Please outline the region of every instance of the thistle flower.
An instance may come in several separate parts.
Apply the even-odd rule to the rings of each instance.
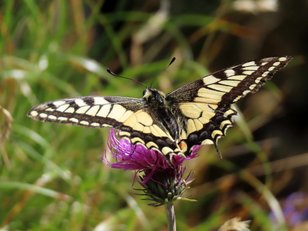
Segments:
[[[140,144],[133,144],[129,142],[129,140],[123,138],[119,139],[117,135],[117,130],[111,129],[110,135],[108,141],[108,147],[111,153],[113,161],[109,161],[106,155],[104,157],[104,162],[111,167],[126,170],[132,170],[136,171],[138,181],[142,187],[142,195],[146,195],[147,199],[152,201],[149,205],[158,206],[182,198],[181,196],[191,181],[190,178],[190,174],[184,178],[185,168],[183,165],[185,161],[195,158],[199,149],[199,146],[194,147],[192,153],[189,157],[186,157],[175,155],[168,157],[158,151],[149,149]]]

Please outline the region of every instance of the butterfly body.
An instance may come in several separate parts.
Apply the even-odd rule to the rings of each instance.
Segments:
[[[161,121],[163,127],[165,132],[168,133],[169,137],[174,141],[178,140],[181,132],[181,128],[183,127],[181,122],[182,120],[180,112],[179,114],[176,107],[174,107],[172,101],[166,99],[166,95],[162,92],[152,88],[147,88],[144,92],[143,99],[145,100],[146,108],[148,108],[148,113],[152,114],[152,117],[156,117],[157,121]]]
[[[131,143],[139,144],[158,151],[165,155],[180,155],[189,156],[194,145],[212,144],[216,145],[219,138],[225,135],[227,128],[232,127],[232,118],[237,112],[230,106],[249,93],[254,93],[268,80],[272,77],[275,72],[285,66],[291,58],[285,56],[281,57],[264,58],[258,61],[252,61],[219,71],[188,84],[168,94],[152,88],[145,89],[142,98],[135,98],[115,96],[90,96],[52,101],[33,107],[28,114],[31,118],[43,121],[66,123],[91,127],[113,127],[118,130],[118,137],[128,139]]]

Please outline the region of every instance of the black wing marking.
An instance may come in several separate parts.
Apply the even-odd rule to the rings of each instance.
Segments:
[[[273,76],[275,72],[284,67],[292,57],[275,57],[267,58],[257,61],[253,61],[242,64],[216,72],[201,79],[186,85],[168,94],[167,99],[175,108],[184,118],[183,128],[181,138],[179,145],[187,156],[194,145],[213,143],[217,146],[217,140],[221,137],[225,135],[227,128],[232,126],[232,116],[236,114],[235,110],[231,109],[231,105],[249,93],[254,93],[268,80]]]
[[[123,97],[113,96],[108,97],[89,96],[83,97],[67,99],[62,99],[45,103],[32,108],[27,115],[33,119],[44,121],[70,124],[96,128],[103,127],[113,127],[119,130],[118,136],[127,138],[134,144],[138,143],[144,145],[148,148],[159,150],[166,154],[170,153],[176,146],[175,142],[165,130],[164,127],[158,119],[152,116],[155,115],[147,108],[143,99]]]

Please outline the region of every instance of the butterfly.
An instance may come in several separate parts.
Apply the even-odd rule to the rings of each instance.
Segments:
[[[61,99],[44,103],[34,107],[29,111],[28,116],[33,119],[43,121],[71,124],[97,128],[110,127],[117,129],[117,136],[127,139],[133,144],[141,144],[147,148],[156,150],[167,156],[172,155],[180,155],[189,156],[194,145],[214,144],[216,148],[218,139],[225,135],[228,128],[232,126],[232,117],[237,113],[231,106],[240,99],[250,93],[255,93],[268,80],[273,76],[275,72],[282,68],[290,61],[291,57],[287,56],[266,58],[256,61],[252,61],[221,70],[183,86],[170,93],[166,94],[154,88],[145,88],[142,98],[136,98],[116,96],[88,96],[75,98]]]

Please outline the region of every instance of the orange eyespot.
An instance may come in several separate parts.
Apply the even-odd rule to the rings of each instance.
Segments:
[[[185,141],[181,141],[178,145],[182,153],[185,153],[187,151],[188,147],[186,142]]]

